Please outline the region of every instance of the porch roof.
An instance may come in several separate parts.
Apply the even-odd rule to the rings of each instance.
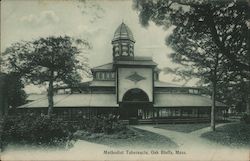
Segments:
[[[116,95],[114,94],[67,94],[68,95],[64,94],[60,95],[55,95],[54,98],[54,105],[55,109],[57,107],[118,107],[118,105],[116,102]],[[40,99],[26,104],[21,106],[18,107],[20,108],[33,108],[48,107],[48,101],[47,97],[42,98],[44,99]]]
[[[114,94],[62,94],[60,95],[55,95],[54,98],[54,106],[55,108],[60,107],[119,107],[119,106],[116,101],[116,95]],[[155,96],[154,107],[209,107],[213,104],[210,98],[204,96],[188,94],[183,94],[163,93],[155,93]],[[44,97],[21,106],[18,107],[20,108],[31,108],[48,107],[48,101],[46,96],[44,96]],[[226,105],[220,102],[216,102],[216,106],[221,107],[227,107]]]
[[[210,107],[212,104],[212,100],[208,97],[203,96],[199,95],[189,94],[182,94],[164,93],[155,93],[155,102],[154,107]],[[221,107],[227,107],[226,105],[220,102],[216,101],[216,106]]]

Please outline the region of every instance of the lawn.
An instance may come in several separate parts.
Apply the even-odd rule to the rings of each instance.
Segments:
[[[177,148],[177,144],[168,138],[154,133],[130,127],[130,128],[123,132],[111,135],[100,134],[96,134],[86,135],[78,134],[77,137],[79,139],[85,140],[87,141],[105,145],[112,147],[133,148],[142,148],[159,149],[166,148],[168,149],[173,148]]]
[[[209,132],[202,134],[201,138],[202,137],[205,138],[211,141],[215,142],[232,147],[236,147],[250,148],[250,124],[240,123],[236,123],[234,124],[230,124],[223,126],[217,128],[215,132]]]
[[[211,126],[210,125],[209,123],[201,123],[197,124],[170,124],[158,125],[154,127],[157,128],[169,130],[175,131],[179,132],[188,133],[201,129],[207,127]]]

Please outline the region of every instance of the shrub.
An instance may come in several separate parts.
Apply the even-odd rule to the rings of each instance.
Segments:
[[[5,121],[3,131],[2,139],[5,145],[9,143],[18,143],[42,145],[58,145],[65,146],[68,141],[72,139],[72,134],[75,130],[74,129],[70,129],[70,125],[57,118],[50,117],[43,115],[36,115],[32,113],[28,113],[30,114],[12,116],[8,116]]]
[[[250,115],[248,114],[244,114],[241,119],[241,121],[243,121],[248,124],[250,124]]]
[[[104,116],[106,115],[101,115],[93,117],[89,119],[81,119],[80,124],[81,129],[83,129],[91,133],[101,133],[110,134],[121,131],[126,129],[126,126],[119,121],[118,116],[110,114],[111,115]]]

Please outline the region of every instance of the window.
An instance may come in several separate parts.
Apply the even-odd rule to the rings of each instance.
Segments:
[[[114,79],[115,77],[115,73],[113,71],[111,74],[111,78]]]
[[[194,90],[193,89],[189,89],[189,93],[192,94],[194,93]]]
[[[104,80],[105,78],[105,72],[101,72],[101,79]]]
[[[106,72],[102,72],[104,73],[104,80],[107,80],[107,73]]]
[[[194,94],[198,94],[200,92],[197,90],[198,89],[194,90]]]
[[[199,94],[199,90],[197,89],[189,89],[189,93],[192,94]]]
[[[110,72],[107,72],[106,75],[106,79],[109,80],[110,80]]]
[[[100,73],[98,71],[96,74],[96,77],[99,81],[100,77]]]
[[[65,89],[65,94],[67,94],[71,93],[71,89]]]
[[[99,74],[99,79],[102,80],[103,78],[103,73],[101,71]]]

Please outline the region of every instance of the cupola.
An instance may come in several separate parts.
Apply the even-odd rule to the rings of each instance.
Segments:
[[[122,23],[116,30],[114,34],[114,36],[112,40],[113,50],[113,59],[116,60],[131,58],[135,57],[134,56],[134,45],[135,41],[132,33],[128,26],[124,23],[122,21]]]

